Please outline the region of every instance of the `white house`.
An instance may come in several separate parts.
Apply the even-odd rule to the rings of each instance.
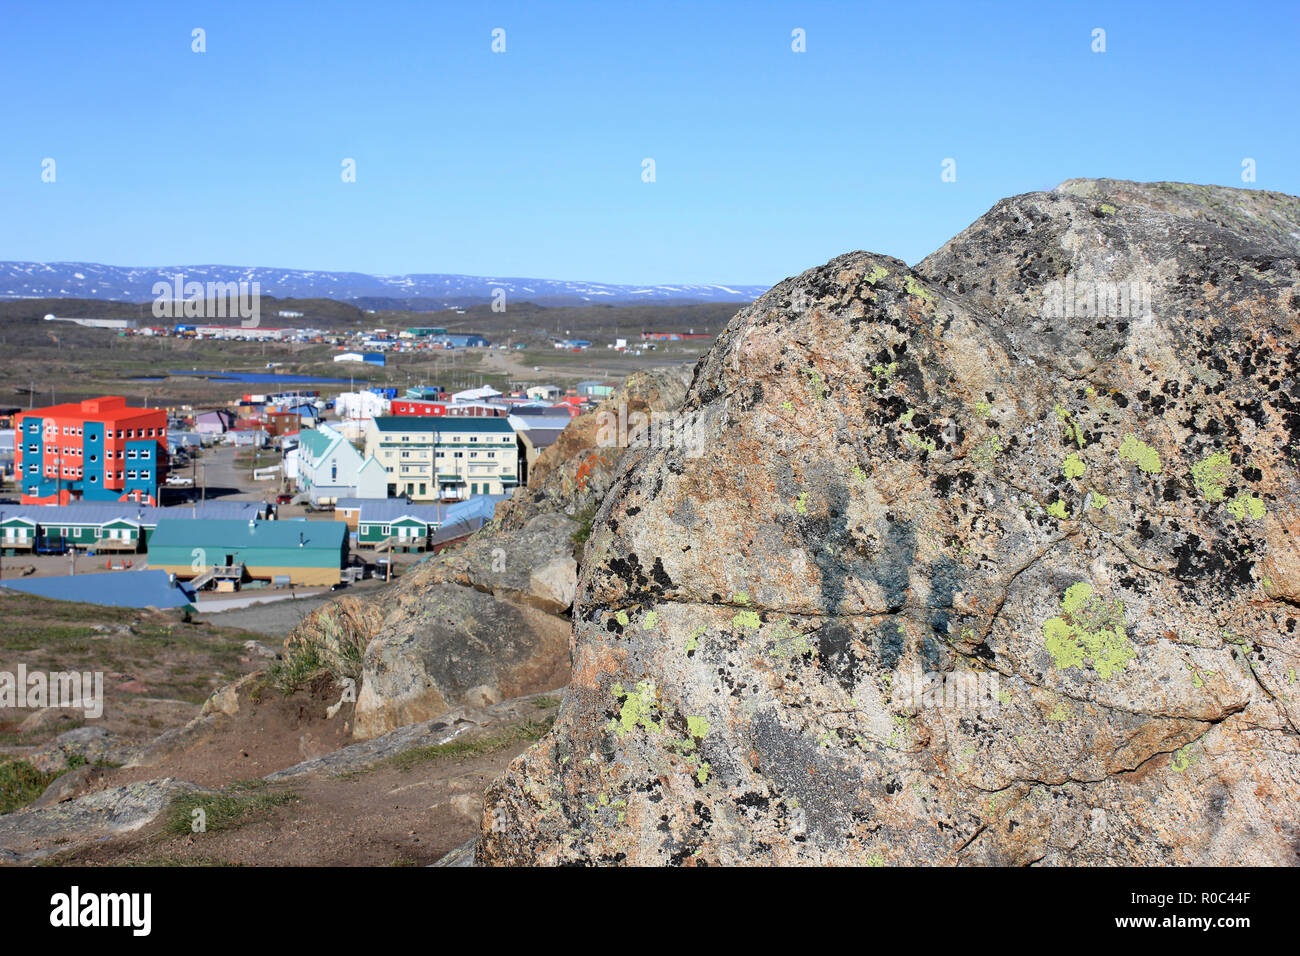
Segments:
[[[300,433],[297,454],[297,488],[306,493],[313,505],[332,505],[339,497],[386,497],[386,483],[383,469],[373,458],[368,460],[341,433],[325,424],[315,429],[305,429]]]

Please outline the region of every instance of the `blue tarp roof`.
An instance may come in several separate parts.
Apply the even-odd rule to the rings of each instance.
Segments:
[[[178,608],[194,603],[194,595],[178,583],[173,582],[170,575],[162,569],[134,571],[105,572],[64,576],[5,579],[2,586],[9,589],[52,599],[110,606],[138,608],[150,607],[163,608]]]

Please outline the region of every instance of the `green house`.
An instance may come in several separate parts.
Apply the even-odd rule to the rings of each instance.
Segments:
[[[37,522],[30,518],[20,515],[6,517],[0,521],[0,544],[6,551],[21,550],[31,550],[35,545],[38,529]]]

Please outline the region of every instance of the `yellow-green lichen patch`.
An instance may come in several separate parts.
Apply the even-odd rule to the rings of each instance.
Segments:
[[[748,605],[750,598],[749,593],[742,591],[734,594],[732,598],[732,603],[741,606]]]
[[[1058,500],[1048,505],[1046,510],[1048,514],[1060,520],[1067,520],[1070,516],[1067,507],[1063,501]]]
[[[1091,500],[1091,507],[1097,510],[1102,510],[1106,508],[1109,503],[1109,496],[1099,493],[1093,493]]]
[[[883,855],[879,852],[874,852],[865,860],[865,865],[869,867],[883,867],[886,865]]]
[[[909,295],[920,298],[928,303],[934,303],[935,297],[918,282],[914,276],[908,275],[905,281],[905,288]]]
[[[621,626],[625,627],[630,624],[630,619],[626,611],[621,610],[616,613],[615,618],[616,622]]]
[[[657,625],[659,616],[657,611],[650,611],[644,616],[642,623],[642,628],[645,630],[653,630]]]
[[[1236,496],[1227,505],[1229,513],[1238,521],[1244,521],[1248,518],[1253,521],[1261,520],[1266,515],[1266,507],[1264,501],[1259,497],[1243,493]]]
[[[912,432],[906,432],[903,437],[905,442],[909,445],[918,449],[931,453],[935,452],[936,446],[932,440],[928,439],[922,439]]]
[[[795,506],[796,512],[801,515],[806,515],[808,510],[807,506],[808,492],[801,492],[796,501]]]
[[[1069,720],[1072,716],[1072,712],[1061,703],[1058,703],[1054,709],[1047,714],[1047,719],[1054,722],[1063,722]]]
[[[989,416],[991,409],[991,404],[986,401],[978,401],[974,403],[974,410],[977,416],[982,419]]]
[[[889,275],[889,271],[881,266],[877,266],[864,278],[867,283],[874,286],[880,281]]]
[[[1094,596],[1092,585],[1085,581],[1070,585],[1061,601],[1062,614],[1049,619],[1042,625],[1046,647],[1058,670],[1091,666],[1101,679],[1108,679],[1135,657],[1135,650],[1127,637],[1123,603],[1117,600],[1109,602]]]
[[[657,697],[657,689],[654,681],[639,681],[634,691],[625,691],[620,682],[613,686],[613,693],[619,700],[619,714],[610,723],[610,728],[621,737],[638,727],[654,733],[661,733],[663,729],[662,718],[655,719],[660,713]]]
[[[865,485],[867,480],[866,474],[860,466],[854,466],[853,473],[854,480],[859,484]]]
[[[1102,213],[1106,215],[1112,215],[1116,213],[1117,209],[1114,205],[1107,203],[1102,203],[1099,208]]]
[[[998,456],[1002,454],[1004,449],[998,434],[994,433],[987,436],[972,452],[972,457],[978,467],[983,468],[991,468]]]
[[[774,657],[789,658],[802,656],[812,650],[812,646],[806,635],[796,630],[786,618],[770,629],[767,637],[772,643],[767,652]]]
[[[685,646],[685,650],[688,654],[699,649],[699,640],[704,634],[706,630],[706,625],[699,625],[688,637]]]
[[[886,741],[886,745],[892,749],[900,749],[908,734],[910,725],[908,716],[895,714],[890,716],[894,726],[894,728],[890,736]]]
[[[1191,744],[1187,744],[1173,752],[1170,765],[1172,770],[1176,772],[1181,773],[1188,769],[1195,761],[1195,757],[1190,751]]]
[[[808,384],[814,398],[819,401],[825,400],[827,391],[824,381],[820,373],[816,368],[810,366],[803,369],[808,378]]]
[[[702,738],[706,736],[710,729],[710,722],[703,716],[688,715],[686,718],[688,731],[693,738]]]
[[[892,377],[897,372],[897,362],[891,362],[887,364],[879,364],[873,365],[871,372],[874,380],[873,384],[873,388],[876,394],[879,394],[883,388],[887,388]]]
[[[1067,479],[1076,479],[1082,476],[1086,473],[1086,466],[1077,453],[1072,453],[1067,456],[1062,464],[1062,472]]]
[[[761,620],[757,612],[752,610],[743,610],[736,613],[733,617],[732,622],[735,627],[741,630],[748,630],[757,631],[761,625]]]
[[[1200,689],[1204,687],[1206,680],[1214,677],[1217,672],[1211,671],[1202,672],[1192,661],[1186,661],[1186,666],[1191,672],[1192,683],[1195,688]]]
[[[1209,502],[1219,502],[1223,500],[1229,479],[1231,460],[1228,452],[1217,452],[1194,464],[1191,470],[1196,489]]]
[[[1162,471],[1161,459],[1155,449],[1138,439],[1131,433],[1125,436],[1119,450],[1120,459],[1135,462],[1140,470],[1153,475]]]

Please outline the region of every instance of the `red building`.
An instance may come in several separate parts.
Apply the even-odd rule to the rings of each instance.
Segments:
[[[108,396],[19,413],[15,423],[15,480],[21,488],[23,504],[65,504],[76,500],[99,501],[132,500],[157,505],[158,490],[165,479],[167,461],[166,412],[162,409],[129,408],[124,397]]]
[[[400,416],[441,416],[447,414],[447,403],[412,400],[408,399],[394,399],[391,403],[390,414]]]

